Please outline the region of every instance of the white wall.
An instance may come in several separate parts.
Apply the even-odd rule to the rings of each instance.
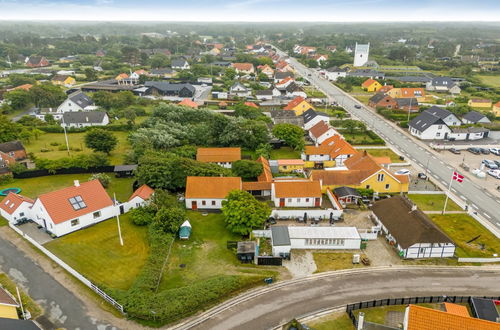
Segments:
[[[332,128],[329,129],[329,130],[322,135],[320,137],[316,138],[309,132],[309,135],[313,141],[319,144],[320,144],[326,140],[327,139],[335,135],[337,135],[337,132]]]
[[[148,203],[141,198],[142,197],[136,196],[131,200],[121,204],[124,208],[124,213],[128,212],[132,209],[144,206]]]
[[[280,253],[290,253],[291,247],[291,245],[288,245],[284,246],[272,246],[272,252],[273,256],[278,257],[280,256]]]
[[[404,252],[404,257],[412,259],[423,258],[439,258],[454,257],[455,247],[452,243],[433,243],[435,244],[427,243],[417,243],[408,248]]]
[[[450,133],[451,131],[449,127],[445,125],[432,125],[424,131],[420,132],[417,131],[411,127],[409,131],[412,135],[416,136],[421,139],[426,140],[441,140],[445,138],[446,133]],[[438,135],[439,132],[439,137]]]
[[[109,117],[106,115],[105,115],[102,122],[100,123],[75,123],[65,124],[61,123],[61,126],[72,127],[76,128],[81,127],[101,126],[105,126],[109,124]]]
[[[315,207],[315,198],[313,197],[294,197],[292,198],[285,198],[285,203],[284,207]],[[273,195],[272,198],[276,207],[280,207],[280,202],[281,198],[277,198],[277,197]],[[321,197],[320,200],[320,204],[322,200],[322,198]]]
[[[307,155],[303,153],[302,155],[302,159],[304,160],[320,162],[323,161],[328,161],[330,160],[330,156],[326,154],[322,155],[316,154],[318,155]]]
[[[322,121],[328,124],[329,122],[329,117],[325,116],[317,115],[317,116],[312,119],[312,120],[305,124],[304,125],[304,129],[307,130],[311,129],[313,127],[318,123],[321,121]]]
[[[316,209],[304,210],[292,209],[294,210],[272,209],[272,216],[276,218],[284,219],[293,218],[303,217],[306,212],[309,219],[313,218],[330,219],[330,213],[333,213],[333,219],[337,219],[341,216],[343,212],[342,210],[326,209]]]
[[[31,217],[31,211],[30,207],[32,204],[23,201],[18,207],[12,214],[8,214],[7,212],[2,209],[0,209],[0,216],[1,216],[10,222],[14,223],[15,224],[19,219],[26,218],[30,219]],[[7,199],[3,198],[5,199],[1,201],[3,203],[7,201]],[[22,212],[25,215],[21,215]]]
[[[187,209],[192,209],[192,203],[194,200],[197,204],[197,208],[200,209],[221,209],[222,207],[222,201],[226,199],[214,199],[206,198],[208,199],[201,198],[197,198],[195,199],[185,199],[185,205]],[[205,205],[203,205],[203,202],[205,202]],[[212,204],[213,201],[215,205]]]
[[[443,120],[446,124],[446,125],[451,126],[460,126],[461,124],[461,120],[456,117],[455,115],[451,114]]]
[[[347,72],[331,72],[325,71],[325,76],[328,80],[332,81],[336,81],[339,77],[345,77],[347,76]]]
[[[57,108],[57,112],[59,113],[72,112],[79,111],[83,111],[84,109],[80,106],[69,99],[67,99]]]
[[[360,249],[361,238],[342,239],[338,238],[331,238],[333,244],[324,244],[321,242],[328,242],[331,240],[321,239],[315,239],[295,238],[290,239],[291,245],[291,249],[320,249],[324,250],[326,249],[330,250],[349,249]],[[318,241],[320,244],[313,243]]]

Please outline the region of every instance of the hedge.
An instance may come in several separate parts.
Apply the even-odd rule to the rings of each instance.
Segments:
[[[111,125],[101,126],[96,126],[76,128],[68,128],[67,131],[69,133],[79,133],[88,131],[90,129],[97,127],[107,130],[112,131],[129,131],[131,130],[131,126],[127,124],[109,124]],[[36,127],[40,130],[47,133],[64,133],[64,128],[58,125],[49,125],[51,126],[46,126]]]

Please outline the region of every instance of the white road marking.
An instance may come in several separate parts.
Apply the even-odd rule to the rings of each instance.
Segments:
[[[442,182],[445,186],[446,184],[447,183],[443,180],[441,180],[441,184]]]
[[[454,188],[451,188],[452,191],[456,193],[458,191]]]
[[[462,195],[460,195],[460,198],[464,200],[466,200],[466,198]]]
[[[490,219],[491,219],[491,215],[490,217],[487,213],[484,213],[484,217],[485,216]]]
[[[478,209],[478,208],[475,204],[471,204],[474,208]]]
[[[500,227],[500,222],[495,223],[498,224],[496,225]]]

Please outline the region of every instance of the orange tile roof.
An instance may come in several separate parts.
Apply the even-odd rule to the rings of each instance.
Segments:
[[[260,107],[253,102],[245,102],[244,105],[255,108],[259,109],[258,108]]]
[[[148,200],[154,192],[154,189],[145,184],[143,185],[134,191],[134,192],[129,199],[129,201],[136,197],[139,197],[143,199],[144,200]]]
[[[496,107],[500,107],[500,101],[499,101],[493,105]]]
[[[78,186],[72,186],[59,190],[40,195],[37,200],[40,200],[54,223],[57,224],[91,213],[98,211],[106,207],[112,206],[113,202],[98,179],[82,183]],[[86,206],[78,210],[75,210],[68,199],[76,197],[80,195]]]
[[[147,74],[147,71],[143,69],[138,69],[140,70],[136,70],[135,73],[139,75],[143,75]]]
[[[375,80],[370,78],[368,79],[362,83],[362,87],[365,87],[366,88],[372,85],[372,84],[378,82]]]
[[[471,317],[466,306],[445,302],[444,304],[446,312],[449,313],[456,315],[468,317]]]
[[[298,96],[291,101],[290,101],[284,109],[285,110],[292,110],[301,103],[306,100],[302,97]]]
[[[276,84],[277,86],[279,85],[283,85],[290,81],[294,81],[295,80],[291,77],[285,77],[287,78],[283,79]]]
[[[178,105],[183,106],[185,106],[193,108],[198,108],[198,104],[190,99],[189,98],[184,98],[180,103],[179,101]]]
[[[265,190],[271,190],[271,188],[272,182],[269,182],[260,181],[256,182],[243,182],[242,185],[242,189],[246,191]]]
[[[374,157],[372,156],[376,163],[380,165],[391,164],[392,162],[390,158],[390,157],[385,156],[381,157]]]
[[[368,176],[376,172],[381,169],[381,166],[365,151],[356,154],[344,161],[344,165],[350,170],[357,170],[361,171],[366,172]]]
[[[378,92],[380,93],[381,92],[385,93],[386,92],[394,88],[394,86],[392,85],[384,85],[386,86],[382,86],[379,90]]]
[[[318,138],[324,134],[331,129],[331,127],[323,121],[320,121],[308,131],[316,138]]]
[[[261,175],[259,175],[258,180],[260,182],[272,182],[273,178],[272,173],[270,167],[269,161],[265,158],[262,156],[258,158],[257,162],[260,162],[263,166],[263,171]]]
[[[13,214],[16,209],[24,202],[26,202],[32,204],[34,203],[34,201],[28,198],[21,195],[10,192],[3,200],[0,204],[0,208],[9,214]]]
[[[274,183],[275,192],[275,196],[278,198],[306,197],[321,197],[322,195],[320,181],[281,181]]]
[[[304,166],[305,162],[301,159],[280,159],[278,160],[277,161],[279,166],[293,165]]]
[[[228,195],[230,191],[235,190],[242,190],[242,182],[240,177],[187,177],[185,197],[189,199],[194,198],[210,198],[223,199]]]
[[[234,148],[198,148],[197,153],[196,160],[202,162],[233,162],[241,159],[241,148],[238,147]]]
[[[348,186],[355,185],[359,185],[365,177],[362,171],[356,170],[312,170],[310,178],[313,180],[322,180],[323,185],[328,185],[339,186],[343,185]]]
[[[17,90],[22,89],[27,91],[31,89],[34,86],[31,84],[24,84],[19,86],[18,86],[14,88],[13,89],[13,90]]]
[[[236,69],[236,70],[243,71],[251,71],[253,68],[253,64],[251,63],[232,63],[232,67]]]
[[[125,73],[120,73],[120,74],[116,76],[115,80],[119,80],[128,78],[128,75]]]
[[[402,98],[409,97],[415,97],[415,93],[418,92],[417,94],[419,94],[416,96],[422,96],[422,97],[426,95],[425,93],[425,89],[423,88],[401,88],[401,96]]]
[[[408,322],[408,330],[491,330],[500,329],[500,323],[469,317],[457,315],[454,314],[415,305],[409,305]]]

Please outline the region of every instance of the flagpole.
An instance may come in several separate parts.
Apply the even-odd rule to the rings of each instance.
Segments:
[[[444,216],[446,209],[447,204],[449,197],[450,192],[451,194],[451,188],[454,176],[454,171],[452,174],[448,188],[448,190],[446,194],[446,197],[443,210],[442,213]]]
[[[120,245],[123,246],[124,244],[121,232],[120,221],[118,213],[116,215],[117,220],[118,232],[120,241]],[[116,207],[117,202],[116,198],[116,194],[114,192],[114,203]]]

